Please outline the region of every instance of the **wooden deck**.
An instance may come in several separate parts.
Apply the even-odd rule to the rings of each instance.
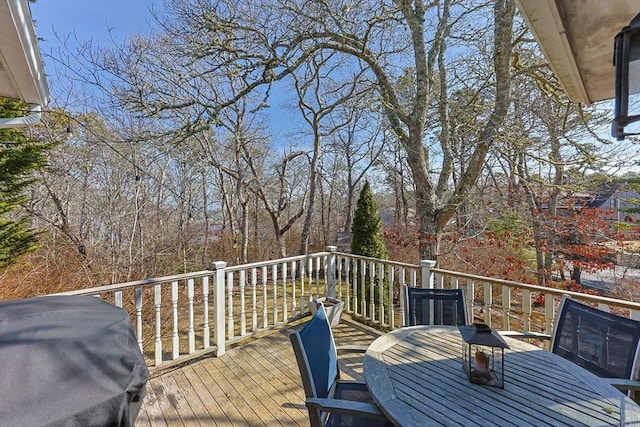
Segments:
[[[290,329],[299,327],[307,318],[303,321],[268,333],[261,337],[230,349],[221,357],[204,357],[172,370],[167,370],[151,377],[147,385],[147,394],[136,422],[137,427],[157,426],[305,426],[309,424],[299,372],[288,336]],[[381,333],[352,321],[345,315],[340,325],[333,330],[336,344],[354,344],[365,345],[370,343]],[[344,378],[362,379],[362,355],[340,355],[340,365]]]

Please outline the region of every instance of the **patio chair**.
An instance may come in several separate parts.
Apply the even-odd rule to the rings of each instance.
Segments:
[[[426,325],[468,325],[468,320],[467,313],[463,289],[442,289],[426,288],[405,286],[404,292],[405,308],[405,326]]]
[[[551,351],[572,362],[607,380],[610,384],[619,389],[631,391],[640,390],[640,383],[638,379],[640,339],[640,322],[632,319],[612,314],[578,302],[564,296],[560,306],[551,343]]]
[[[305,404],[309,413],[311,427],[330,426],[392,426],[375,403],[364,382],[341,380],[335,343],[323,304],[318,304],[316,312],[300,331],[294,331],[289,335],[299,368],[306,397]]]

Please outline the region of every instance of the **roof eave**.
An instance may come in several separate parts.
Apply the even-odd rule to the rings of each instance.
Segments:
[[[49,92],[29,6],[27,0],[0,0],[0,96],[21,100],[28,104],[38,105],[45,107],[49,101]]]
[[[518,7],[528,26],[549,62],[550,67],[559,79],[566,93],[573,102],[590,104],[595,101],[590,99],[575,59],[560,13],[554,0],[515,0]]]

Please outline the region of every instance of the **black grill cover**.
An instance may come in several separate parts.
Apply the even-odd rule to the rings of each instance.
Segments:
[[[132,426],[144,396],[148,370],[135,338],[128,313],[124,310],[95,297],[85,296],[47,296],[0,303],[0,426]]]

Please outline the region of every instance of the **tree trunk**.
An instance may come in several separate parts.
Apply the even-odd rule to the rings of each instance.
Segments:
[[[438,253],[437,236],[443,229],[437,225],[436,218],[436,208],[433,202],[433,186],[428,171],[423,141],[423,132],[421,128],[417,127],[409,135],[409,143],[407,147],[407,160],[412,173],[415,189],[416,213],[420,225],[419,246],[421,259],[437,260]]]
[[[249,235],[249,214],[248,201],[246,201],[242,204],[241,235],[241,245],[240,254],[241,260],[240,262],[244,264],[248,263],[248,257]]]
[[[571,275],[571,279],[577,284],[581,284],[581,269],[578,267],[574,265],[572,268]]]
[[[347,198],[346,202],[344,228],[344,232],[351,233],[352,222],[353,220],[353,216],[354,196],[355,198],[354,189],[354,185],[352,181],[352,175],[350,170],[348,175],[347,190]]]
[[[308,252],[309,240],[309,236],[315,209],[315,204],[318,175],[318,160],[321,154],[321,137],[317,122],[314,122],[314,149],[310,167],[309,190],[309,199],[305,218],[301,234],[299,254],[303,255]]]
[[[416,207],[422,229],[420,245],[422,259],[430,259],[438,261],[439,243],[448,221],[454,216],[460,204],[464,202],[475,185],[482,170],[487,153],[495,139],[507,113],[510,102],[510,87],[511,83],[510,64],[512,45],[513,18],[515,13],[515,3],[511,0],[496,0],[494,8],[494,50],[493,57],[496,85],[494,108],[480,135],[467,166],[450,197],[445,196],[446,190],[442,173],[438,185],[438,194],[435,194],[429,178],[427,164],[424,160],[422,141],[423,132],[422,128],[410,128],[408,156],[416,187]],[[446,197],[438,202],[441,206],[436,206],[436,198]]]

